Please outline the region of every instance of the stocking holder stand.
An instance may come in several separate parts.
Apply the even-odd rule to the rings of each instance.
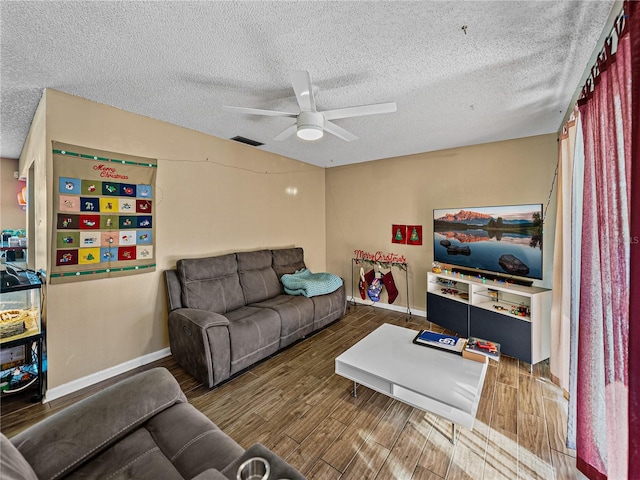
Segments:
[[[386,269],[393,268],[397,268],[404,271],[405,276],[406,294],[406,315],[407,313],[406,322],[410,319],[412,314],[410,309],[409,292],[408,269],[408,262],[387,262],[370,260],[359,258],[352,258],[351,281],[351,304],[355,309],[356,303],[354,293],[354,271],[363,264],[371,265],[373,268],[377,267]],[[375,306],[375,302],[372,302],[371,306]]]

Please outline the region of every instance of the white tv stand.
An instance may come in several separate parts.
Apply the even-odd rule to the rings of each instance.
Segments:
[[[500,343],[502,353],[533,365],[550,357],[550,320],[552,291],[549,289],[516,285],[496,280],[485,280],[465,274],[427,272],[427,319],[464,337],[472,336]]]

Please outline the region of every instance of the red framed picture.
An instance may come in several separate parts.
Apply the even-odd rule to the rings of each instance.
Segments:
[[[407,236],[406,238],[407,230],[406,225],[398,225],[394,224],[392,227],[392,243],[401,244],[407,244]]]
[[[422,245],[422,225],[408,225],[406,229],[406,238],[407,236],[406,243],[409,245]]]

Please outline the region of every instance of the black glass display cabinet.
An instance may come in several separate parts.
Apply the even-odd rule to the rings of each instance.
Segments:
[[[33,389],[34,393],[31,399],[35,402],[43,400],[45,386],[44,375],[44,337],[41,316],[41,291],[42,283],[38,275],[30,271],[1,270],[0,274],[1,278],[0,293],[0,395],[4,396]]]

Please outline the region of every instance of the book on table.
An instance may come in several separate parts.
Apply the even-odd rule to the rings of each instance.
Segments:
[[[500,357],[500,345],[499,343],[481,339],[474,337],[469,337],[462,352],[463,357],[479,361],[485,361],[485,358],[489,358],[498,361]]]
[[[461,354],[463,350],[466,339],[422,329],[414,339],[413,343],[420,345],[431,347],[454,353]]]

